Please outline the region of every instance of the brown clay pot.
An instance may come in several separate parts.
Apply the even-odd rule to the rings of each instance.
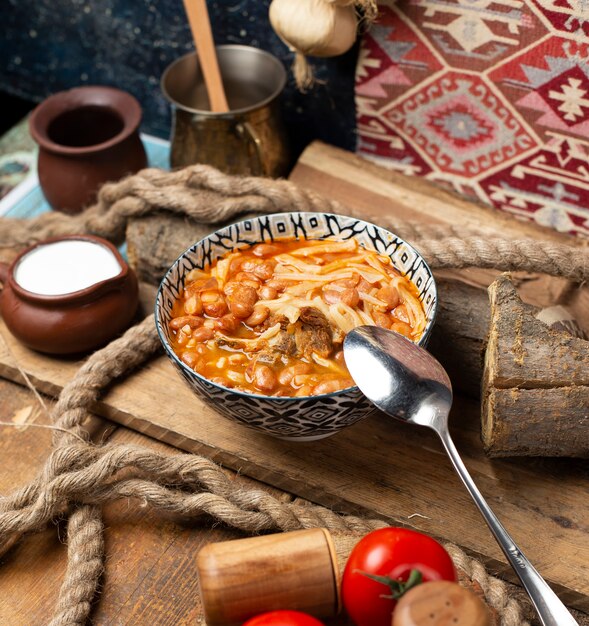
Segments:
[[[115,181],[128,174],[136,172],[147,165],[147,158],[138,131],[142,113],[140,105],[133,96],[116,88],[100,86],[89,86],[76,88],[52,95],[39,105],[30,116],[29,126],[32,137],[39,144],[38,173],[41,188],[48,202],[54,209],[71,214],[79,212],[86,206],[95,201],[98,189],[106,182]]]
[[[82,235],[48,239],[26,249],[9,265],[0,263],[0,281],[4,285],[0,295],[0,312],[8,329],[17,339],[30,348],[45,353],[62,355],[84,353],[104,345],[128,327],[138,307],[138,284],[135,274],[110,242],[94,236]],[[120,273],[112,278],[98,282],[87,288],[61,295],[41,295],[22,288],[15,280],[15,269],[23,257],[39,246],[63,240],[86,240],[106,246],[113,254],[122,268]]]

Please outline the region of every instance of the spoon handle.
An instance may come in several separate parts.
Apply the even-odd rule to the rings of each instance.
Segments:
[[[437,431],[456,471],[472,497],[508,560],[520,579],[530,598],[544,626],[579,626],[577,622],[562,602],[520,550],[487,503],[478,489],[465,466],[451,438],[447,428],[443,428]]]

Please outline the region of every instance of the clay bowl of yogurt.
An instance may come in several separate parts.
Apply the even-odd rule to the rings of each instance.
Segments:
[[[59,355],[86,353],[105,344],[126,329],[132,320],[138,306],[138,284],[134,273],[114,246],[104,239],[87,235],[76,235],[45,240],[23,251],[10,266],[0,263],[0,277],[3,287],[0,297],[0,312],[9,331],[26,346],[41,352]]]

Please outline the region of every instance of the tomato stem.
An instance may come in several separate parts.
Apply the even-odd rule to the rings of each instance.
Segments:
[[[388,576],[383,576],[372,574],[358,570],[359,573],[375,581],[387,586],[391,590],[391,595],[382,594],[380,597],[388,599],[398,600],[410,589],[422,583],[422,575],[420,571],[416,569],[412,569],[406,582],[404,581],[391,578]]]

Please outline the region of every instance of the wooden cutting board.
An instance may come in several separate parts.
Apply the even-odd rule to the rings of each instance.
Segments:
[[[512,580],[516,579],[446,457],[433,433],[376,415],[326,440],[308,443],[289,443],[261,435],[220,417],[193,395],[162,355],[136,373],[112,387],[96,407],[97,414],[188,451],[203,454],[231,468],[292,493],[341,511],[362,513],[400,523],[455,543],[482,559],[494,571]],[[479,435],[479,406],[475,401],[457,397],[451,417],[451,428],[456,444],[477,484],[524,552],[568,604],[589,612],[589,474],[586,461],[536,459],[488,460],[483,453]],[[304,153],[290,178],[371,215],[386,214],[457,224],[471,224],[492,233],[563,239],[561,235],[510,219],[439,190],[422,181],[410,181],[339,150],[315,143]],[[9,335],[2,323],[0,330],[6,345],[0,341],[0,375],[22,383],[17,363],[40,390],[56,396],[80,366],[77,361],[52,359],[27,350]],[[543,305],[567,291],[562,281],[532,276],[523,285],[529,300]],[[471,283],[486,284],[494,273],[471,270],[457,273]],[[579,292],[575,300],[583,306],[585,294]],[[143,295],[151,303],[153,292]]]

